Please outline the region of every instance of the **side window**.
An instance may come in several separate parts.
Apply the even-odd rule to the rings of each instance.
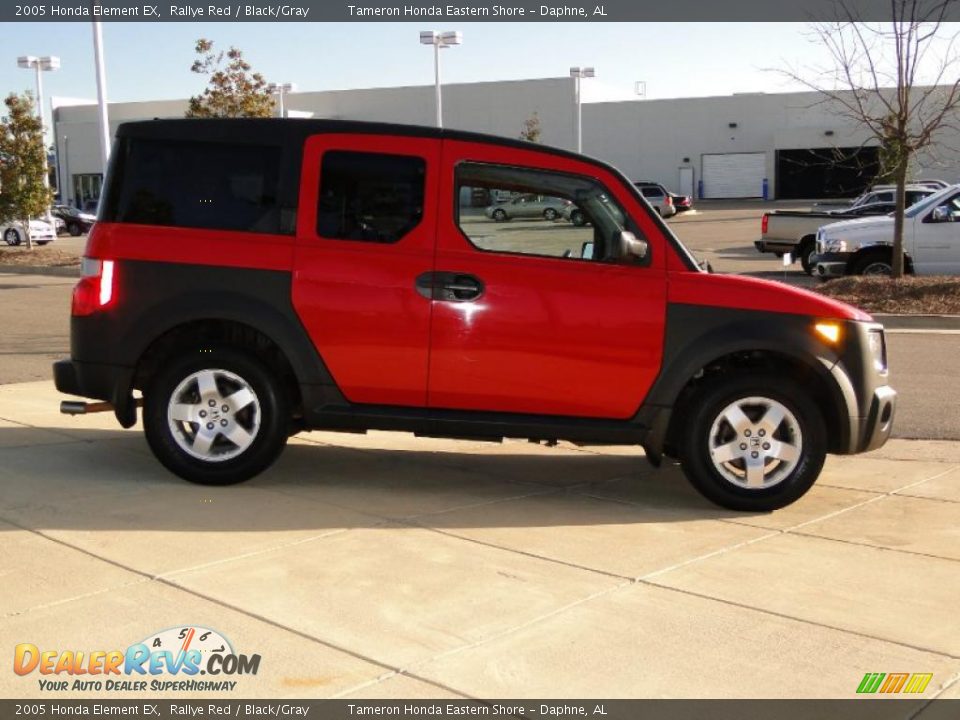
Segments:
[[[480,163],[465,162],[457,165],[455,198],[459,198],[456,213],[458,226],[470,242],[482,251],[597,261],[614,261],[618,258],[620,233],[626,230],[640,236],[639,231],[604,186],[592,178],[551,171]]]
[[[103,210],[103,221],[191,228],[271,233],[281,233],[278,193],[281,152],[279,147],[251,145],[132,138],[119,141],[116,150],[119,156]]]
[[[657,188],[653,187],[642,187],[641,191],[644,197],[649,199],[656,200],[662,200],[664,196],[661,190]]]
[[[424,199],[426,164],[421,157],[347,151],[327,151],[322,158],[317,223],[317,234],[324,238],[385,243],[397,242],[418,225],[422,219]]]

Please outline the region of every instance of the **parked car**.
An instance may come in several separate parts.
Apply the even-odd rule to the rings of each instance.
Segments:
[[[57,237],[54,228],[44,220],[34,219],[30,221],[30,232],[31,240],[38,245],[45,245],[53,241]],[[26,233],[22,223],[14,221],[6,224],[0,224],[0,236],[8,246],[16,246],[26,242]]]
[[[164,467],[190,481],[221,485],[246,480],[269,468],[293,433],[303,430],[402,430],[435,437],[513,438],[642,446],[655,466],[665,456],[678,459],[688,478],[703,495],[728,508],[757,511],[779,508],[800,498],[818,478],[827,453],[856,454],[882,446],[891,432],[897,393],[888,386],[882,326],[850,305],[776,282],[704,272],[627,178],[598,160],[524,142],[445,129],[327,120],[178,120],[125,123],[117,129],[114,152],[125,161],[111,165],[100,215],[89,236],[72,302],[71,357],[53,365],[59,391],[103,402],[65,401],[62,411],[77,414],[111,408],[122,427],[135,425],[142,392],[142,421],[149,446]],[[506,227],[477,222],[458,205],[461,188],[504,188],[574,202],[590,216],[591,227]],[[199,192],[217,202],[196,203]]]
[[[764,213],[761,219],[761,239],[754,242],[757,251],[764,253],[774,253],[778,256],[788,253],[800,259],[803,270],[808,274],[813,274],[815,268],[814,257],[816,253],[816,233],[821,226],[844,219],[870,216],[885,215],[895,210],[895,204],[892,200],[857,205],[853,207],[820,212],[781,210]],[[918,189],[907,194],[907,199],[911,204],[934,193],[932,189]]]
[[[673,207],[676,213],[684,212],[690,210],[693,205],[693,199],[689,196],[678,194],[670,191],[660,183],[648,181],[635,181],[634,183],[638,188],[647,187],[657,188],[666,196],[670,197],[670,203]]]
[[[960,184],[942,190],[907,209],[904,218],[904,257],[906,271],[919,275],[960,275]],[[892,272],[894,219],[891,215],[835,223],[821,227],[817,236],[816,275],[823,279],[851,275],[888,275]]]
[[[661,217],[666,218],[671,217],[677,213],[676,207],[674,207],[671,193],[659,184],[643,182],[634,182],[635,186]]]
[[[886,184],[880,184],[867,189],[859,196],[850,201],[840,200],[821,201],[814,204],[814,209],[819,211],[844,210],[879,202],[896,202],[896,185]],[[905,186],[906,195],[906,205],[909,206],[922,197],[937,191],[948,185],[943,181],[937,180],[928,180],[926,181],[911,181]]]
[[[93,225],[96,219],[95,215],[82,212],[72,207],[61,205],[54,205],[52,211],[53,215],[61,221],[63,225],[63,229],[71,235],[75,237],[88,232]]]
[[[562,214],[567,202],[555,197],[527,193],[519,195],[507,201],[495,203],[485,209],[486,216],[498,222],[506,221],[518,218],[542,218],[549,221],[557,220]]]

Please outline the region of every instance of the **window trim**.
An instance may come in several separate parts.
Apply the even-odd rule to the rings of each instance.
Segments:
[[[575,260],[580,266],[621,267],[631,267],[646,268],[651,266],[653,258],[653,245],[642,231],[638,224],[622,205],[607,185],[598,178],[593,176],[537,166],[499,163],[461,158],[453,164],[453,175],[452,190],[453,194],[452,213],[452,222],[471,249],[482,253],[512,257],[559,261],[569,264]],[[460,186],[458,180],[459,166],[467,164],[528,171],[538,171],[573,178],[590,180],[603,188],[617,203],[624,216],[629,222],[625,229],[634,233],[636,237],[647,241],[648,249],[646,257],[641,261],[625,262],[619,257],[612,260],[598,260],[594,258],[587,259],[573,256],[568,257],[503,250],[486,249],[476,245],[460,225]]]
[[[420,154],[374,151],[336,147],[328,147],[323,149],[319,155],[315,206],[316,208],[313,232],[315,238],[325,241],[359,243],[377,246],[394,246],[404,241],[421,226],[426,216],[429,164],[426,158]],[[357,238],[331,237],[320,232],[321,211],[320,206],[323,183],[324,160],[329,153],[337,153],[409,159],[419,161],[422,165],[421,211],[416,223],[394,240],[386,241]]]

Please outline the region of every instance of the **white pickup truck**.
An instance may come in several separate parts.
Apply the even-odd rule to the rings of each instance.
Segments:
[[[799,259],[805,272],[812,275],[815,267],[812,259],[816,253],[816,235],[819,228],[827,224],[846,219],[884,215],[892,212],[896,208],[892,192],[881,192],[866,193],[849,206],[828,210],[781,210],[764,213],[761,222],[761,239],[753,243],[759,252],[775,252],[778,256],[788,253]],[[937,192],[932,188],[923,186],[908,186],[906,190],[906,203],[907,207]]]
[[[904,219],[904,250],[906,271],[919,275],[960,275],[960,185],[952,185],[906,209]],[[814,259],[817,277],[826,279],[848,275],[891,274],[894,219],[891,215],[843,221],[824,226],[817,233],[817,253]]]

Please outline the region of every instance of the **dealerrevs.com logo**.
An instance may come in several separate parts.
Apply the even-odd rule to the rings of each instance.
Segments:
[[[17,644],[14,650],[14,673],[25,677],[38,673],[39,689],[46,691],[233,691],[239,682],[232,677],[257,674],[261,658],[259,654],[246,655],[236,653],[228,639],[213,629],[197,626],[185,626],[163,630],[124,649],[83,651],[41,648],[31,643]]]

